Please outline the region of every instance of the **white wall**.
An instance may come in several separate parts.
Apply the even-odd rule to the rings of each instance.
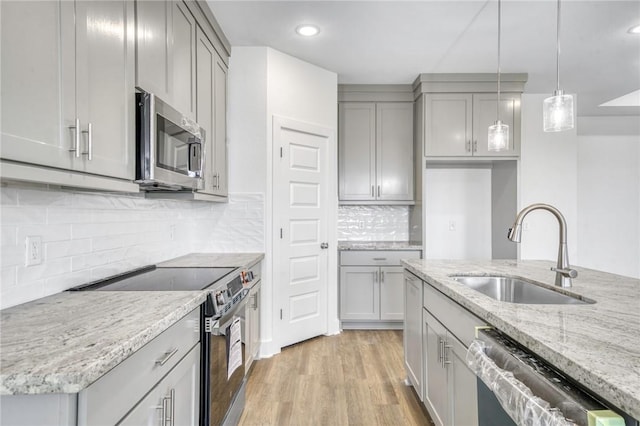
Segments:
[[[491,168],[487,167],[458,166],[450,168],[426,168],[424,178],[424,207],[426,217],[424,235],[424,259],[491,259],[491,234],[492,230],[491,213]]]
[[[607,136],[599,135],[580,135],[578,139],[578,253],[580,265],[613,273],[640,278],[640,135],[630,135]]]
[[[273,161],[273,116],[291,119],[330,129],[337,135],[337,75],[313,65],[267,47],[234,47],[231,56],[229,79],[229,136],[238,149],[229,160],[244,162],[245,156],[249,157],[247,169],[237,172],[243,174],[237,180],[243,184],[234,187],[237,191],[264,192],[265,208],[265,248],[266,254],[262,290],[261,318],[262,356],[268,356],[280,351],[278,330],[274,326],[276,307],[280,302],[274,282],[274,260],[271,256],[273,240],[272,228],[274,207],[272,203],[273,193],[272,165]],[[336,194],[330,198],[328,228],[333,231],[329,237],[330,248],[337,245],[336,225],[337,221],[337,148],[333,145],[329,151],[330,186]],[[336,332],[340,329],[337,317],[337,274],[328,274],[329,332]],[[337,252],[329,250],[329,270],[337,270]]]
[[[542,126],[542,103],[549,94],[523,94],[521,106],[522,116],[522,136],[519,187],[519,197],[518,210],[534,203],[544,203],[553,205],[561,211],[567,222],[569,258],[571,264],[577,264],[578,230],[577,192],[578,166],[578,141],[576,130],[554,133],[544,133]],[[539,259],[556,260],[558,252],[558,222],[550,213],[543,211],[534,211],[527,216],[520,246],[520,259]]]
[[[242,251],[259,252],[264,250],[264,237],[263,196],[254,194],[230,194],[229,204],[157,200],[149,200],[140,195],[121,195],[77,192],[59,189],[15,184],[1,186],[0,308],[8,307],[60,292],[71,287],[143,266],[153,264],[195,251]],[[43,245],[43,262],[39,265],[25,267],[25,240],[26,236],[41,236]]]

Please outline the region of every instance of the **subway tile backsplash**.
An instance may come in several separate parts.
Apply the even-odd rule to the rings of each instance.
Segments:
[[[0,309],[56,293],[77,285],[142,266],[153,264],[192,252],[203,251],[264,251],[264,194],[230,194],[228,203],[216,203],[158,200],[145,199],[141,194],[124,195],[78,192],[32,186],[10,185],[0,188],[1,214],[0,263]],[[26,236],[41,236],[43,263],[25,267]]]
[[[409,206],[393,206],[389,205],[369,206],[362,206],[344,205],[339,207],[338,214],[338,240],[357,241],[409,241]]]

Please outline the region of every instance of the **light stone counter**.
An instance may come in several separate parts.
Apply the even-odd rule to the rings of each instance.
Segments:
[[[193,253],[181,257],[160,263],[156,266],[161,267],[230,267],[249,268],[261,261],[264,257],[264,253]]]
[[[76,393],[85,388],[201,304],[205,300],[206,292],[65,292],[0,311],[0,394]]]
[[[403,260],[403,265],[410,271],[476,315],[523,345],[597,395],[636,418],[640,420],[640,280],[577,267],[579,274],[568,291],[596,301],[594,305],[530,305],[501,302],[492,299],[461,284],[448,276],[457,274],[500,275],[524,277],[553,287],[555,272],[548,270],[555,262],[539,261],[508,261],[416,260]]]
[[[65,292],[0,311],[0,395],[58,393],[78,393],[201,304],[206,299],[207,290],[201,291],[99,292]],[[199,253],[181,257],[158,265],[165,267],[237,267],[248,268],[260,262],[265,256],[261,253],[206,254]]]
[[[422,245],[404,241],[395,242],[397,241],[338,241],[338,250],[400,250],[398,251],[407,250],[422,250]]]

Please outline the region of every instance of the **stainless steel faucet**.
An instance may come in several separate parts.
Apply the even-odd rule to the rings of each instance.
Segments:
[[[512,228],[508,230],[508,239],[517,243],[521,243],[522,227],[522,223],[526,215],[532,211],[540,209],[551,212],[556,218],[559,224],[559,245],[557,265],[554,269],[552,266],[551,270],[556,272],[555,285],[561,287],[571,287],[571,279],[576,278],[578,274],[576,270],[572,269],[569,265],[567,243],[566,221],[560,211],[556,208],[547,204],[536,203],[524,208],[518,214]]]

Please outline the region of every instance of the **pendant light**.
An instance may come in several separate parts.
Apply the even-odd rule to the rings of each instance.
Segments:
[[[543,103],[543,127],[545,132],[557,132],[572,129],[574,128],[574,109],[573,96],[565,94],[560,88],[560,27],[561,17],[560,0],[557,0],[557,82],[557,86],[552,97],[546,98]]]
[[[503,123],[500,119],[500,85],[501,81],[500,64],[500,52],[501,30],[501,0],[498,0],[498,56],[497,79],[497,119],[493,125],[489,126],[488,131],[488,150],[490,151],[497,152],[507,150],[509,146],[509,126]]]

